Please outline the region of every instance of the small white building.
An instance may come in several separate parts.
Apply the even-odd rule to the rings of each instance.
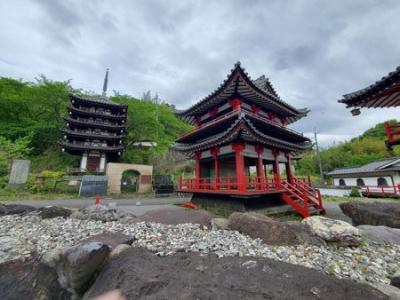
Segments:
[[[394,158],[378,160],[361,166],[344,168],[339,168],[327,173],[327,175],[333,177],[333,182],[334,186],[343,187],[359,187],[364,195],[377,194],[381,195],[390,194],[400,194],[399,186],[400,184],[400,157],[394,157]]]

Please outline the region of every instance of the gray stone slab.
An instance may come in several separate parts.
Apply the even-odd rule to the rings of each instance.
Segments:
[[[25,185],[28,178],[30,167],[30,162],[29,160],[25,160],[15,159],[12,163],[11,171],[9,181],[9,185],[15,187],[22,187]]]
[[[82,180],[79,192],[80,196],[90,197],[98,195],[102,196],[107,195],[108,180],[108,176],[107,176],[86,175],[82,177]]]

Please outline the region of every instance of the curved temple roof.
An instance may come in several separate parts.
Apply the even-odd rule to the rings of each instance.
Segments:
[[[396,70],[383,77],[379,80],[367,87],[363,89],[347,94],[343,95],[342,99],[337,102],[346,104],[348,108],[353,107],[375,107],[389,107],[400,106],[400,65]]]
[[[238,61],[225,81],[211,94],[202,100],[186,110],[175,113],[186,121],[193,124],[194,122],[194,116],[205,113],[212,108],[229,98],[239,95],[249,101],[287,118],[290,123],[295,121],[305,116],[310,111],[306,109],[297,109],[282,100],[277,94],[269,80],[263,76],[253,81],[252,81]]]
[[[92,98],[85,97],[78,95],[73,94],[69,94],[69,97],[71,101],[75,100],[80,101],[94,103],[101,105],[117,107],[121,108],[125,108],[129,105],[114,102],[109,99],[109,98],[105,96],[101,96]]]
[[[192,152],[207,149],[213,146],[218,146],[236,139],[239,137],[243,138],[244,140],[255,141],[265,145],[271,146],[275,148],[290,151],[301,151],[309,149],[312,145],[310,140],[306,138],[304,143],[293,143],[282,140],[263,133],[257,129],[247,117],[242,113],[237,120],[226,130],[218,134],[209,137],[199,142],[191,143],[175,143],[174,148],[179,151],[186,152]]]

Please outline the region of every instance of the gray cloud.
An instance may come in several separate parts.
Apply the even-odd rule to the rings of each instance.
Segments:
[[[31,1],[0,2],[0,10],[6,12],[0,20],[0,58],[0,75],[31,80],[40,73],[57,80],[73,79],[73,86],[100,92],[105,68],[111,68],[109,88],[138,96],[148,89],[158,93],[164,99],[180,108],[185,108],[211,93],[226,77],[235,62],[239,60],[253,79],[264,73],[269,78],[282,98],[297,107],[309,107],[312,111],[309,116],[293,125],[295,129],[311,134],[315,126],[320,131],[323,144],[328,145],[357,135],[377,122],[396,117],[396,110],[368,110],[355,119],[344,106],[336,102],[342,94],[362,88],[380,78],[399,65],[400,45],[395,38],[399,34],[400,22],[397,17],[400,12],[399,1],[357,0],[344,2],[311,0],[279,1],[153,1],[80,1],[76,0],[60,1],[41,0]]]

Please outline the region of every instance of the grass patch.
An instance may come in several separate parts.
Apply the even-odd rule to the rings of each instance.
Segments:
[[[375,198],[359,197],[339,196],[328,196],[326,195],[321,198],[323,198],[323,202],[334,202],[338,203],[347,202],[362,202],[366,203],[377,202],[400,202],[400,198]]]

